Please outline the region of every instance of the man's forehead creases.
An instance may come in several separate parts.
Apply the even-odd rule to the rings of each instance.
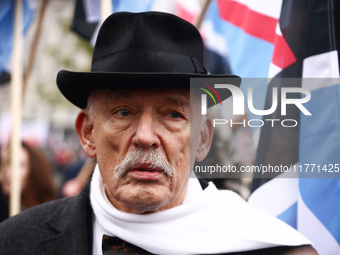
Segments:
[[[107,95],[104,102],[103,103],[104,105],[112,102],[118,99],[123,98],[132,98],[133,96],[133,94],[132,94],[127,91],[119,91],[115,90],[113,91],[108,91]]]

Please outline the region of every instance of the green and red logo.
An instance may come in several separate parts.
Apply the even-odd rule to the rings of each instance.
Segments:
[[[212,91],[218,99],[222,107],[222,102],[220,97],[216,90],[211,86],[207,84],[201,82],[200,84],[206,87],[206,88],[199,87],[199,89],[205,92],[211,97],[214,102],[215,106],[217,103],[214,96],[210,91]]]

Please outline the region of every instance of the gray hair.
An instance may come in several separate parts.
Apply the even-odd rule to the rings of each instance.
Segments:
[[[92,125],[93,123],[93,102],[95,93],[93,92],[91,92],[88,97],[87,101],[87,105],[85,109],[82,110],[84,111],[88,114],[90,121],[89,125]]]

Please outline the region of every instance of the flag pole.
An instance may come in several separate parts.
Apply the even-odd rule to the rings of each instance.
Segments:
[[[20,129],[21,125],[22,105],[21,106],[22,98],[23,67],[22,55],[22,31],[23,15],[22,0],[16,0],[15,3],[14,15],[13,48],[12,58],[13,68],[11,82],[11,110],[12,122],[11,145],[11,175],[10,198],[10,216],[16,215],[20,212],[21,204],[21,187],[20,168],[21,150]]]
[[[199,16],[198,17],[195,25],[197,29],[200,29],[202,24],[202,22],[209,6],[211,2],[211,0],[206,0],[203,5],[202,8],[202,9]]]
[[[42,2],[37,23],[37,27],[35,31],[34,38],[31,46],[30,53],[27,64],[27,67],[24,73],[23,84],[23,88],[22,92],[24,98],[26,90],[28,81],[33,68],[34,61],[40,37],[44,16],[45,15],[48,3],[48,0],[42,0]]]

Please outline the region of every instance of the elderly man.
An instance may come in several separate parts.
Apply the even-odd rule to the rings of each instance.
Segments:
[[[190,97],[190,78],[217,77],[228,78],[233,85],[239,86],[240,80],[237,76],[225,75],[208,75],[203,65],[203,44],[199,32],[189,23],[171,14],[149,12],[145,13],[113,13],[103,24],[99,32],[93,56],[91,72],[83,73],[60,71],[57,78],[58,87],[65,97],[81,109],[75,123],[82,147],[89,156],[97,159],[97,165],[91,180],[78,196],[49,203],[26,211],[0,225],[0,240],[1,254],[192,254],[296,254],[316,254],[307,239],[283,223],[252,208],[237,195],[230,191],[218,191],[212,183],[207,184],[195,178],[189,178],[195,160],[199,161],[205,158],[210,148],[213,133],[212,122],[200,114],[200,108],[194,97]],[[227,95],[221,94],[223,100]]]

